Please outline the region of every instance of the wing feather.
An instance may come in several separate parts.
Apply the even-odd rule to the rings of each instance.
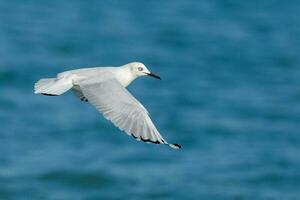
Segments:
[[[137,100],[115,79],[111,78],[112,79],[105,79],[105,81],[94,80],[82,81],[78,83],[83,94],[88,100],[92,105],[96,107],[98,111],[102,113],[104,117],[112,122],[116,126],[120,129],[125,131],[129,135],[133,136],[136,140],[141,140],[148,143],[149,142],[157,144],[166,144],[173,148],[177,149],[180,148],[180,145],[174,144],[168,144],[162,137],[154,125],[149,116],[147,111],[141,103]]]

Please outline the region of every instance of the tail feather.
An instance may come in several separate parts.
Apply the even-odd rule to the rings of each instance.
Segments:
[[[44,79],[40,79],[37,83],[36,81],[34,88],[34,93],[37,94],[41,93],[42,94],[54,96],[63,94],[63,93],[72,88],[72,80],[61,79],[53,78],[48,78]]]

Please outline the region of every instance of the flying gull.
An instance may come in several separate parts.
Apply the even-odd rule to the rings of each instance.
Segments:
[[[169,144],[162,137],[150,118],[148,112],[142,104],[137,99],[136,100],[126,88],[132,81],[141,76],[150,76],[160,80],[161,78],[148,70],[145,65],[139,62],[134,62],[118,67],[101,67],[85,68],[62,72],[58,74],[56,78],[49,78],[41,79],[35,83],[34,90],[34,94],[41,94],[51,96],[57,96],[62,94],[71,89],[74,93],[81,101],[85,101],[91,103],[98,111],[102,113],[105,118],[109,120],[120,129],[137,140],[149,143],[160,144],[164,144],[169,146],[174,149],[178,149],[182,147],[178,144]]]

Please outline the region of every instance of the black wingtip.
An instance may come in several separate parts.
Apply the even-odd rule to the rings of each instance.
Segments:
[[[182,146],[178,144],[169,144],[170,147],[174,149],[181,149]]]
[[[59,95],[45,93],[41,93],[42,95],[49,96],[57,96]]]

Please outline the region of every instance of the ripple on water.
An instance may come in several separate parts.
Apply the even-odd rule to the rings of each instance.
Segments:
[[[96,189],[104,188],[113,184],[114,180],[115,179],[111,176],[107,174],[101,172],[83,171],[73,171],[63,170],[60,170],[56,171],[52,171],[39,175],[38,179],[44,182],[52,183],[56,184],[60,184],[66,187],[90,188],[98,188]]]

